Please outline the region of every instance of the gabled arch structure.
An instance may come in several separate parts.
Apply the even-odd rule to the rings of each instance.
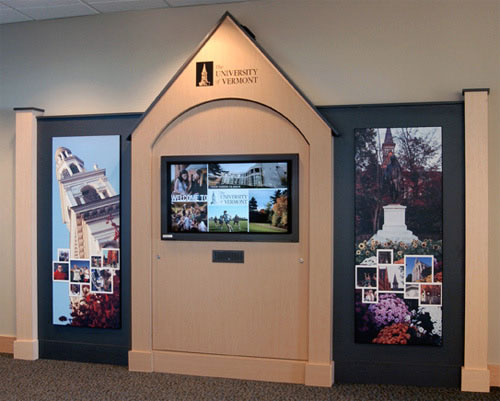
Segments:
[[[332,346],[333,230],[333,155],[332,128],[241,25],[227,12],[148,109],[132,133],[132,349],[129,354],[129,368],[135,371],[157,371],[197,375],[301,383],[320,386],[331,386],[333,376]],[[160,156],[191,155],[275,154],[299,153],[300,232],[299,243],[162,241],[160,237]],[[212,264],[211,251],[219,249],[245,251],[245,264]]]

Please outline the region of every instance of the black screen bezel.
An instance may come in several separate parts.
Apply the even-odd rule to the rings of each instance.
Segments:
[[[299,220],[298,215],[299,205],[298,172],[298,154],[259,154],[257,155],[211,155],[189,156],[161,156],[161,240],[208,241],[251,242],[299,242]],[[182,233],[169,231],[171,198],[170,197],[170,164],[206,164],[215,162],[226,163],[251,163],[266,162],[287,163],[287,167],[289,202],[289,232],[285,233],[217,233],[213,232],[201,233]]]

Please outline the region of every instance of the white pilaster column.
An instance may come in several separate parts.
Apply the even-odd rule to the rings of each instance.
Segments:
[[[488,89],[465,89],[463,93],[465,98],[465,119],[466,217],[465,228],[466,232],[465,279],[465,322],[464,345],[464,365],[462,369],[462,391],[490,392],[490,374],[488,367],[488,208]]]
[[[15,109],[16,115],[15,176],[15,254],[16,276],[16,339],[14,343],[14,358],[32,360],[38,359],[38,326],[37,295],[37,124],[36,117],[42,114],[43,110],[32,108]]]

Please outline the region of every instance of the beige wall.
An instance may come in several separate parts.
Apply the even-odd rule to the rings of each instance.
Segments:
[[[499,204],[500,182],[500,100],[500,2],[476,0],[376,0],[262,0],[249,3],[139,12],[48,21],[0,25],[0,205],[0,239],[4,248],[0,262],[0,335],[15,335],[15,324],[13,248],[13,121],[12,107],[31,106],[46,108],[46,115],[138,111],[145,110],[227,8],[238,20],[253,30],[259,42],[315,105],[461,100],[461,88],[490,87],[490,226],[490,363],[500,364],[500,297],[500,273],[493,250],[500,241],[500,211],[494,207]]]

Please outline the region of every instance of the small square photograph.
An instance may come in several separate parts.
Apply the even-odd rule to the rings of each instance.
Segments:
[[[411,284],[405,284],[405,293],[404,298],[407,299],[419,299],[419,284],[415,284],[409,283]]]
[[[378,270],[378,288],[380,291],[391,292],[403,292],[405,289],[404,265],[394,264],[392,265],[379,265]]]
[[[70,250],[68,249],[64,249],[58,248],[58,261],[63,262],[68,262],[70,258]]]
[[[102,267],[105,267],[120,268],[120,257],[119,259],[120,253],[119,255],[120,251],[119,249],[103,249],[102,263]]]
[[[69,286],[69,295],[73,297],[76,296],[80,296],[81,294],[81,289],[80,284],[73,284],[72,282]]]
[[[443,263],[444,262],[435,260],[433,266],[434,282],[443,282]]]
[[[434,257],[431,255],[405,255],[406,283],[433,282],[433,271]]]
[[[356,267],[355,280],[356,278],[355,287],[357,289],[368,288],[377,289],[377,266],[370,266],[358,265]]]
[[[184,202],[186,203],[176,203],[171,205],[171,230],[174,232],[208,232],[207,213],[207,203]]]
[[[378,301],[378,297],[377,290],[375,289],[368,289],[364,288],[362,291],[362,303],[377,303]]]
[[[53,262],[53,269],[52,267],[53,275],[53,280],[56,281],[68,281],[68,277],[69,263],[61,262]]]
[[[388,265],[389,264],[393,264],[393,250],[377,249],[377,263],[380,264]]]
[[[94,255],[92,256],[91,257],[91,267],[98,268],[102,267],[102,256],[98,255]]]
[[[78,259],[72,259],[69,264],[70,264],[70,281],[77,283],[90,283],[90,270],[89,272],[90,265],[90,261],[87,259],[76,260]]]
[[[109,294],[113,293],[113,272],[111,268],[91,268],[91,293],[104,293]]]
[[[421,284],[420,289],[419,306],[424,306],[428,305],[437,306],[442,306],[442,284],[440,283],[438,284]]]
[[[81,284],[81,296],[84,297],[85,297],[90,294],[91,291],[90,284]]]
[[[208,209],[208,232],[228,232],[233,233],[244,232],[248,232],[249,209],[247,204],[242,205],[211,205]]]

